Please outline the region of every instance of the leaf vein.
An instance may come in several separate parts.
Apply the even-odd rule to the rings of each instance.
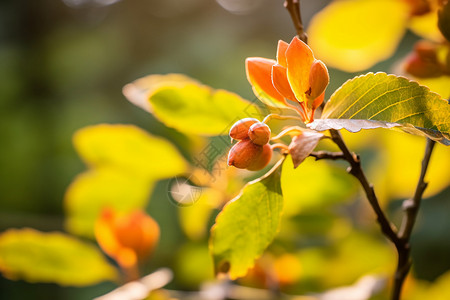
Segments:
[[[348,118],[351,119],[360,112],[368,106],[374,102],[378,99],[389,93],[396,92],[402,89],[409,88],[408,86],[404,86],[392,90],[386,91],[383,93],[379,95],[373,99],[356,112],[351,116]]]
[[[423,96],[421,95],[418,95],[414,96],[392,104],[379,111],[370,117],[369,120],[370,120],[377,115],[386,110],[392,107],[400,104],[414,99]]]
[[[350,105],[336,118],[339,119],[352,107],[362,99],[363,97],[377,86],[384,83],[385,82],[380,82],[374,85],[370,88],[367,90],[361,95]]]

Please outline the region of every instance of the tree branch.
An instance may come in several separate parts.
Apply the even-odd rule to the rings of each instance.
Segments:
[[[435,142],[428,139],[425,154],[422,163],[421,173],[419,179],[413,198],[404,201],[403,208],[405,212],[400,231],[390,222],[381,208],[374,190],[373,185],[369,183],[361,167],[360,158],[355,154],[350,152],[338,130],[330,129],[331,138],[343,153],[335,152],[324,152],[326,151],[313,152],[309,155],[318,159],[345,159],[350,165],[347,171],[358,179],[376,216],[382,232],[395,246],[398,254],[398,260],[397,269],[394,278],[394,285],[391,300],[400,300],[400,296],[403,283],[411,267],[410,248],[409,241],[419,208],[422,197],[427,185],[424,179]],[[301,17],[300,6],[300,0],[285,0],[284,5],[290,15],[298,35],[301,40],[307,43],[307,36],[304,29]],[[320,106],[323,110],[324,103]]]
[[[413,198],[404,201],[403,206],[405,214],[399,235],[400,238],[404,240],[409,240],[416,218],[420,205],[423,194],[428,184],[428,183],[424,181],[433,149],[434,149],[435,142],[429,139],[427,139],[426,147],[423,160],[422,159],[421,171],[420,175]]]
[[[325,159],[336,160],[343,159],[345,160],[346,158],[342,152],[336,152],[320,151],[316,151],[318,152],[313,152],[309,154],[309,156],[314,157],[316,161],[318,160]]]
[[[374,211],[377,217],[377,221],[379,224],[384,235],[396,245],[401,243],[401,242],[397,234],[397,230],[394,225],[391,224],[382,210],[379,203],[373,187],[368,181],[361,167],[360,160],[358,156],[350,152],[342,138],[342,137],[338,130],[330,129],[331,138],[342,151],[346,161],[348,161],[350,165],[348,172],[358,179],[363,188],[368,200]]]
[[[297,34],[302,41],[306,43],[308,38],[306,32],[305,34],[304,28],[301,17],[300,8],[300,0],[285,0],[284,5],[284,6],[288,11],[290,15],[294,25],[296,29]]]
[[[427,138],[425,153],[422,162],[421,171],[413,198],[405,200],[403,203],[403,207],[405,214],[403,218],[401,227],[398,235],[402,242],[401,247],[397,248],[398,254],[398,262],[395,275],[392,299],[395,300],[400,299],[401,289],[411,266],[410,249],[410,239],[420,205],[423,194],[428,184],[425,181],[425,177],[435,142]]]

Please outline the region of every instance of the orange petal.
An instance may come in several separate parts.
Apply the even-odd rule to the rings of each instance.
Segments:
[[[277,60],[278,64],[284,67],[287,67],[286,58],[286,51],[289,45],[289,44],[281,40],[279,40],[277,50]]]
[[[117,258],[121,248],[121,246],[115,235],[114,230],[114,224],[116,216],[113,211],[109,209],[105,209],[97,220],[95,224],[95,236],[97,241],[99,245],[106,254],[113,258]]]
[[[274,86],[277,90],[282,95],[289,100],[293,101],[297,101],[294,94],[293,93],[288,81],[287,74],[287,69],[284,67],[280,65],[277,64],[272,66],[272,81]]]
[[[311,99],[315,99],[324,92],[326,88],[329,83],[329,76],[327,68],[323,62],[319,60],[315,60],[312,65],[310,71],[309,80],[311,87],[311,91],[309,95],[310,100]]]
[[[246,59],[246,66],[247,80],[251,83],[254,92],[257,97],[264,103],[270,106],[279,107],[286,107],[286,102],[284,98],[275,88],[272,83],[272,77],[271,75],[272,67],[277,61],[269,59],[254,57]]]
[[[287,70],[287,77],[290,84],[291,88],[297,99],[297,100],[301,102],[306,101],[306,97],[305,93],[310,89],[309,80],[309,75],[311,66],[314,60],[314,57],[312,51],[306,44],[296,37],[294,37],[288,48],[286,52]]]

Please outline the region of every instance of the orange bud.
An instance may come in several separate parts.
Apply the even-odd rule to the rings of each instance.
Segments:
[[[254,124],[249,128],[248,135],[251,141],[255,144],[260,145],[264,145],[268,143],[270,139],[271,131],[269,127],[264,123],[259,122]]]
[[[270,161],[272,154],[272,149],[270,145],[266,144],[262,146],[255,144],[249,139],[245,139],[240,141],[232,147],[228,155],[228,162],[227,162],[229,166],[235,166],[236,168],[252,170],[253,171],[259,170],[265,167]]]
[[[436,62],[438,61],[437,50],[437,45],[431,42],[424,40],[422,40],[417,42],[414,46],[414,50],[420,58],[424,60]]]
[[[419,56],[417,54],[413,54],[408,60],[405,67],[406,72],[416,77],[421,78],[427,78],[438,77],[443,74],[443,68],[439,62],[435,61],[428,61],[423,59]]]
[[[327,68],[323,62],[319,60],[315,60],[311,66],[310,71],[309,78],[310,88],[309,95],[308,99],[314,100],[324,92],[326,88],[329,83],[329,76]]]
[[[262,151],[258,156],[254,158],[250,165],[247,168],[248,170],[253,171],[257,171],[262,169],[268,165],[272,157],[273,150],[269,144],[266,144],[262,146]]]
[[[252,118],[245,118],[236,122],[231,128],[229,132],[229,136],[234,139],[238,140],[242,140],[248,138],[248,132],[250,127],[254,124],[260,122],[256,119]]]
[[[135,211],[123,216],[118,216],[112,209],[105,209],[95,224],[95,234],[97,241],[104,252],[117,261],[123,267],[128,268],[136,265],[138,261],[145,260],[151,254],[155,247],[159,238],[160,233],[158,224],[148,215],[141,211]]]

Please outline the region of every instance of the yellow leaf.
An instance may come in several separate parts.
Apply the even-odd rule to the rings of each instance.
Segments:
[[[104,167],[87,171],[77,176],[66,191],[65,197],[66,223],[66,227],[69,232],[80,235],[90,237],[94,237],[94,224],[100,213],[106,206],[120,212],[128,212],[135,209],[141,209],[145,207],[147,203],[153,188],[154,182],[114,168]]]
[[[416,34],[426,39],[438,42],[442,42],[444,39],[437,25],[438,23],[438,16],[437,11],[434,10],[429,13],[419,16],[415,16],[410,19],[409,28]]]
[[[180,206],[179,210],[178,210],[180,225],[182,229],[189,238],[193,240],[198,240],[202,239],[205,235],[207,231],[208,227],[208,222],[211,216],[213,210],[222,199],[222,193],[214,189],[207,188],[203,188],[201,194],[198,199],[191,199],[195,201],[192,205],[186,206]]]
[[[421,168],[421,163],[425,149],[425,139],[421,137],[412,136],[398,132],[389,132],[389,134],[382,135],[384,142],[384,146],[385,156],[387,160],[387,169],[385,173],[383,181],[388,191],[388,194],[391,199],[408,198],[413,196],[419,176]],[[429,183],[423,197],[429,197],[438,193],[450,185],[450,148],[436,143],[430,162],[426,177],[426,181]]]
[[[122,91],[126,98],[132,103],[148,112],[153,113],[153,109],[148,99],[151,94],[160,87],[166,85],[178,86],[182,86],[189,83],[198,84],[200,83],[193,79],[182,74],[165,74],[167,75],[152,74],[138,79],[124,86]]]
[[[424,85],[430,88],[430,90],[434,92],[439,94],[443,99],[449,99],[450,97],[450,76],[446,75],[435,78],[413,78],[422,85]]]
[[[333,2],[313,17],[308,30],[309,43],[317,58],[322,60],[329,66],[349,72],[354,72],[366,69],[383,60],[387,59],[393,54],[405,31],[408,14],[408,8],[405,1],[395,0],[344,0]]]
[[[376,129],[352,133],[342,131],[345,140],[350,149],[359,153],[366,151],[372,151],[372,160],[368,158],[363,160],[363,166],[367,173],[368,178],[374,185],[378,197],[381,203],[386,204],[388,200],[401,199],[412,197],[420,174],[421,162],[425,149],[425,138],[396,131],[380,129]],[[450,147],[439,144],[436,144],[432,154],[426,177],[426,181],[429,183],[425,192],[424,197],[430,197],[440,192],[450,185]]]
[[[315,161],[311,158],[304,161],[298,168],[294,169],[293,163],[291,159],[286,159],[283,165],[283,169],[281,177],[281,182],[284,199],[284,214],[289,215],[295,215],[303,211],[310,209],[323,209],[324,205],[347,201],[351,201],[353,195],[357,189],[354,179],[346,173],[345,167],[338,167],[331,164],[324,160]]]
[[[103,124],[86,127],[81,129],[76,132],[73,139],[76,150],[86,163],[92,167],[112,166],[127,173],[133,173],[146,178],[162,179],[177,175],[186,171],[187,165],[185,161],[174,146],[164,139],[153,136],[138,127],[131,125],[118,125]]]
[[[5,277],[15,280],[21,279],[31,282],[35,282],[56,283],[61,285],[80,286],[84,286],[98,283],[105,280],[115,280],[117,277],[116,269],[111,265],[107,261],[98,248],[90,244],[61,233],[54,232],[50,233],[44,233],[31,229],[10,229],[0,235],[0,270]]]

